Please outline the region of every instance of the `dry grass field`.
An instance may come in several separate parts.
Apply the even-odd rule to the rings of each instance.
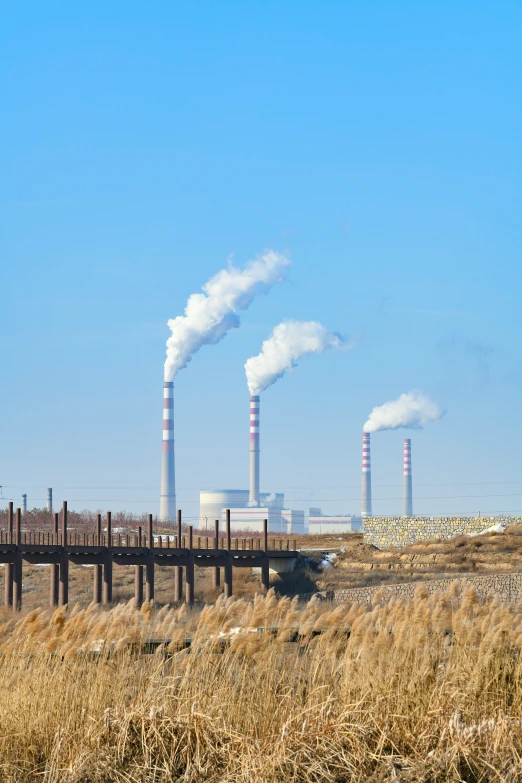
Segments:
[[[364,542],[361,534],[351,534],[340,537],[336,544],[333,540],[329,544],[337,555],[330,568],[322,569],[315,580],[317,588],[331,590],[346,588],[426,580],[436,578],[454,577],[462,575],[518,572],[522,571],[522,526],[513,526],[502,533],[492,533],[473,537],[460,536],[453,539],[425,541],[400,549],[380,550]],[[322,544],[318,541],[314,545],[318,547]]]
[[[138,612],[130,602],[107,610],[95,607],[32,611],[20,618],[4,611],[0,618],[0,771],[1,780],[39,783],[205,781],[238,783],[380,781],[519,781],[522,775],[522,605],[502,605],[492,598],[481,605],[472,589],[459,598],[451,592],[429,596],[420,584],[414,599],[381,603],[377,597],[372,607],[346,604],[333,608],[315,598],[306,605],[270,594],[250,600],[231,599],[197,610],[144,607]],[[151,637],[171,638],[169,650],[149,655],[135,655],[135,644]],[[193,645],[185,651],[180,643],[189,635]]]

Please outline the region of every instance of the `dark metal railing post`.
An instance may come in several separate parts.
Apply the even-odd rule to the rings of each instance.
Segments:
[[[68,523],[68,516],[67,501],[63,501],[62,510],[62,526],[61,541],[62,551],[60,559],[59,574],[59,605],[64,606],[68,604],[69,596],[69,561],[68,554],[66,550],[67,545]]]
[[[182,599],[183,593],[183,568],[180,566],[174,566],[174,601],[179,603]],[[181,549],[183,544],[182,539],[182,513],[180,509],[177,510],[177,548]]]
[[[233,569],[232,564],[231,541],[230,513],[230,509],[226,509],[226,533],[227,555],[226,564],[224,570],[224,594],[225,598],[231,597],[233,593]]]
[[[154,600],[154,551],[153,514],[148,514],[148,544],[149,550],[146,563],[146,576],[145,599],[148,603]]]
[[[22,513],[20,508],[16,508],[15,535],[15,541],[17,548],[14,559],[13,568],[13,609],[20,612],[22,604],[22,578],[21,527],[21,519]]]
[[[5,582],[4,605],[7,607],[11,607],[13,603],[13,563],[5,563]],[[7,543],[11,545],[13,542],[13,534],[14,512],[13,502],[9,502],[8,507],[7,532]]]
[[[217,589],[220,585],[220,566],[215,566],[212,570],[213,587]],[[214,549],[218,550],[219,546],[219,520],[215,520]]]
[[[101,604],[102,600],[102,587],[103,571],[101,562],[94,565],[93,601],[97,604]],[[102,534],[101,531],[102,529],[101,514],[97,515],[95,542],[95,546],[100,547]]]
[[[50,569],[50,606],[53,607],[57,606],[59,601],[59,563],[52,563]],[[58,541],[59,531],[59,514],[54,512],[53,542],[55,546]]]
[[[103,568],[103,586],[102,603],[105,605],[111,604],[113,598],[112,591],[112,537],[112,516],[109,510],[106,515],[107,539],[107,548],[105,554]]]
[[[194,600],[195,586],[195,573],[193,549],[193,527],[189,525],[188,545],[189,553],[189,557],[186,569],[186,588],[185,593],[187,604],[193,604]]]
[[[263,523],[263,546],[265,555],[262,560],[261,569],[261,578],[263,587],[267,590],[269,589],[269,567],[268,544],[268,521],[266,518]]]
[[[143,601],[143,565],[135,565],[135,601],[138,608],[142,605]],[[140,525],[138,528],[138,547],[141,548],[142,544],[142,528]]]

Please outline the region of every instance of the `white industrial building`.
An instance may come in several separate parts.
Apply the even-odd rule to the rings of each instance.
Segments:
[[[336,534],[347,533],[361,531],[363,525],[361,517],[357,517],[350,515],[341,515],[331,516],[310,514],[308,522],[308,534]]]
[[[264,529],[264,520],[268,520],[268,532],[273,533],[281,533],[281,510],[273,507],[266,506],[264,507],[246,507],[230,509],[231,532],[249,532],[262,533]],[[226,516],[226,511],[224,508],[221,518],[224,524]]]
[[[282,524],[282,532],[288,534],[295,534],[300,535],[305,533],[305,528],[304,511],[300,510],[294,510],[286,509],[281,512]]]
[[[239,509],[256,512],[248,517],[252,519],[261,514],[263,508],[269,508],[272,512],[279,511],[279,517],[277,533],[280,529],[280,516],[284,506],[284,493],[261,493],[259,506],[249,507],[249,490],[229,489],[218,489],[216,490],[200,490],[200,528],[205,529],[213,528],[215,520],[224,520],[226,509]],[[267,513],[262,519],[268,518]],[[276,524],[274,519],[273,524]]]

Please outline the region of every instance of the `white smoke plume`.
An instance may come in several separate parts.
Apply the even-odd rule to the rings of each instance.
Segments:
[[[266,250],[262,255],[247,263],[244,269],[238,269],[232,265],[220,271],[203,286],[203,293],[194,293],[188,298],[184,315],[168,320],[168,325],[172,333],[167,342],[167,357],[165,362],[164,375],[165,381],[172,381],[177,373],[185,367],[202,345],[218,343],[230,329],[239,327],[241,321],[236,313],[247,308],[258,293],[266,292],[274,285],[284,278],[286,267],[291,263],[285,256],[272,250]]]
[[[443,409],[420,390],[413,390],[409,392],[401,394],[398,399],[386,403],[373,409],[363,428],[363,432],[374,432],[382,430],[392,430],[400,428],[422,429],[428,423],[439,419],[446,413]]]
[[[304,355],[310,353],[321,353],[329,348],[339,348],[345,345],[343,337],[330,331],[323,325],[315,321],[303,322],[287,320],[275,327],[268,339],[263,342],[261,352],[256,356],[249,358],[245,364],[245,368],[249,390],[252,395],[257,395],[283,376],[287,370],[296,365],[297,360]]]

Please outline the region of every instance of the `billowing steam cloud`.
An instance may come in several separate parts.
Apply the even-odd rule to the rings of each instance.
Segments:
[[[188,299],[184,315],[167,321],[172,334],[167,341],[167,355],[164,372],[165,381],[172,381],[177,373],[185,367],[202,345],[218,343],[231,328],[237,328],[241,322],[236,312],[246,309],[258,293],[266,292],[275,284],[281,281],[290,262],[285,256],[274,251],[268,250],[257,258],[247,263],[244,269],[239,269],[231,265],[226,269],[221,270],[203,286],[203,293],[192,294]]]
[[[256,356],[249,358],[245,364],[245,368],[249,390],[252,395],[257,395],[283,376],[287,370],[296,365],[297,360],[304,355],[310,353],[321,353],[329,348],[339,348],[345,344],[342,337],[330,331],[323,325],[315,321],[303,322],[289,320],[283,322],[274,328],[269,338],[263,342],[261,352]]]
[[[446,413],[441,407],[422,392],[418,390],[413,390],[407,393],[401,394],[398,399],[386,403],[373,409],[369,417],[362,430],[368,432],[404,428],[421,429],[428,423],[439,419]]]

